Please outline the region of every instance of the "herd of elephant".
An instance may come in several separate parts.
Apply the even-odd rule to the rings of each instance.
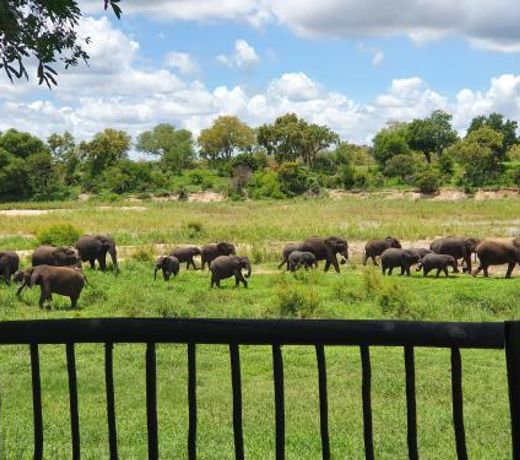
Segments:
[[[435,269],[437,278],[441,272],[449,277],[448,268],[452,268],[454,272],[459,272],[459,260],[462,260],[463,271],[475,276],[482,271],[487,278],[489,266],[508,264],[506,278],[510,278],[515,265],[520,262],[520,237],[504,240],[485,239],[481,240],[465,237],[448,237],[437,239],[430,244],[429,248],[404,248],[394,236],[370,241],[365,245],[363,261],[364,266],[370,258],[375,266],[379,256],[383,274],[391,275],[394,268],[400,268],[401,274],[410,276],[411,267],[415,265],[426,276]],[[42,309],[45,302],[51,300],[53,293],[69,297],[72,309],[76,307],[78,299],[87,280],[82,270],[82,262],[88,262],[93,270],[98,262],[101,271],[106,271],[106,257],[110,254],[116,274],[120,271],[118,262],[116,245],[112,237],[102,235],[84,235],[71,247],[42,245],[32,253],[32,266],[23,271],[19,271],[20,259],[16,252],[0,250],[0,275],[8,286],[12,278],[21,285],[16,292],[19,296],[25,287],[40,286],[41,290],[39,305]],[[202,270],[207,265],[211,275],[210,287],[220,287],[220,280],[234,277],[236,288],[242,283],[247,289],[247,280],[253,271],[248,257],[237,255],[235,245],[226,241],[198,247],[194,246],[175,248],[169,255],[158,257],[155,264],[154,280],[157,276],[157,271],[161,270],[165,282],[179,273],[181,263],[186,263],[186,269],[197,268],[194,258],[200,256]],[[283,249],[279,270],[284,266],[293,273],[300,268],[310,269],[317,267],[320,260],[325,262],[324,270],[328,271],[332,265],[339,274],[341,265],[349,260],[349,244],[344,238],[335,236],[325,237],[313,236],[299,243],[289,243]],[[479,267],[473,272],[471,257],[474,253],[479,260]]]

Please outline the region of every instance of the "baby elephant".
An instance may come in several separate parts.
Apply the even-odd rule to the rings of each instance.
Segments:
[[[9,285],[11,280],[12,275],[16,273],[19,268],[20,258],[16,252],[6,251],[2,251],[0,254],[0,276],[4,278],[6,285]]]
[[[387,270],[389,275],[391,275],[394,267],[401,267],[401,275],[405,275],[410,276],[410,267],[419,262],[420,258],[418,254],[412,251],[394,248],[389,248],[382,253],[381,258],[382,273],[385,275]]]
[[[310,252],[305,252],[296,250],[291,253],[288,258],[288,266],[290,271],[294,272],[302,266],[307,270],[310,268],[317,267],[317,263],[316,258],[314,254]]]
[[[157,272],[160,268],[162,271],[164,281],[168,281],[173,273],[174,278],[178,275],[180,267],[180,262],[176,257],[172,256],[160,256],[157,260],[155,265],[154,278],[155,281],[157,277]]]
[[[432,253],[428,254],[422,258],[417,268],[417,271],[423,270],[423,275],[426,277],[431,270],[437,269],[436,277],[439,277],[441,271],[444,272],[446,277],[449,277],[448,267],[457,268],[457,262],[454,257],[449,255]]]
[[[220,287],[220,280],[235,276],[235,287],[238,287],[240,282],[242,282],[245,288],[249,287],[245,278],[249,278],[251,274],[251,265],[249,259],[246,257],[232,256],[218,256],[212,263],[210,267],[211,275],[211,289],[215,286]],[[243,268],[247,270],[245,277],[242,273]]]
[[[17,272],[15,276],[15,281],[23,282],[16,294],[20,295],[22,290],[26,287],[32,288],[33,285],[39,285],[41,289],[41,293],[39,301],[40,308],[43,308],[45,300],[51,301],[53,293],[64,296],[69,297],[71,302],[71,308],[75,308],[79,297],[83,288],[86,283],[86,279],[81,270],[69,267],[61,267],[45,265],[41,265],[27,269],[23,272]]]

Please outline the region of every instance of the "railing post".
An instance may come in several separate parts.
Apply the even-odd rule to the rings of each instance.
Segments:
[[[520,460],[520,321],[510,321],[505,323],[505,340],[508,380],[511,424],[512,448],[512,456],[513,460]]]

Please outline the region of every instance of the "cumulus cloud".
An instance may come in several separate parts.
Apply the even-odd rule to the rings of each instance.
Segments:
[[[243,69],[252,67],[259,63],[260,59],[254,48],[242,39],[235,40],[234,51],[230,56],[222,54],[217,56],[217,61],[231,68],[239,68]]]
[[[463,88],[452,96],[444,95],[429,86],[427,82],[417,76],[392,80],[384,92],[368,102],[360,102],[345,94],[330,90],[305,72],[284,73],[256,91],[241,86],[208,88],[206,84],[188,76],[181,78],[167,68],[142,68],[138,53],[139,45],[126,35],[116,29],[105,19],[87,19],[86,23],[93,39],[89,52],[97,57],[90,68],[77,68],[61,75],[59,86],[52,92],[23,83],[19,86],[0,85],[0,131],[11,127],[32,132],[44,138],[53,132],[68,130],[81,139],[86,139],[107,126],[125,130],[134,136],[160,122],[167,122],[190,129],[196,134],[209,125],[219,115],[234,114],[253,126],[272,121],[278,116],[288,112],[294,112],[312,122],[327,125],[339,133],[343,139],[363,143],[370,142],[374,134],[389,120],[407,121],[417,117],[424,117],[436,109],[446,110],[453,114],[454,126],[462,133],[474,116],[497,111],[520,122],[520,75],[505,74],[492,79],[487,90],[481,91]]]
[[[171,52],[166,55],[165,60],[165,64],[166,66],[177,70],[181,73],[185,75],[189,75],[197,72],[198,68],[197,62],[195,60],[189,53],[177,52]]]

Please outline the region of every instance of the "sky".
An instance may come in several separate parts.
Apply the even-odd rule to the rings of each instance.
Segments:
[[[118,21],[110,11],[104,13],[101,0],[78,0],[84,13],[79,32],[81,38],[91,37],[91,44],[84,46],[91,58],[89,63],[60,73],[58,87],[52,90],[38,86],[33,73],[29,82],[10,83],[4,75],[0,75],[0,131],[13,127],[45,138],[53,132],[71,131],[78,139],[85,140],[107,127],[127,130],[133,137],[159,123],[168,123],[192,130],[196,135],[220,115],[235,115],[252,126],[266,123],[287,112],[294,112],[311,122],[328,125],[346,141],[369,144],[377,131],[390,121],[404,121],[427,116],[437,108],[452,113],[455,127],[462,135],[474,116],[496,111],[520,122],[520,12],[514,0],[329,0],[313,1],[307,0],[120,0],[124,16]]]

